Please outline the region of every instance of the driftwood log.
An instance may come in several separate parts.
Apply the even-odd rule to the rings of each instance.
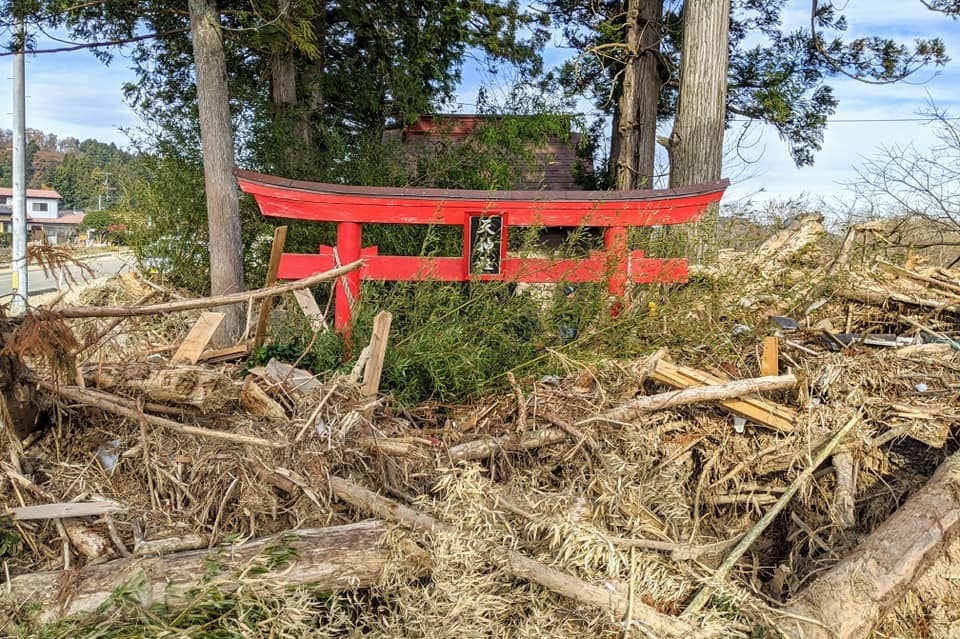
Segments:
[[[391,527],[380,521],[366,521],[354,524],[318,529],[305,529],[211,550],[193,551],[162,557],[120,559],[71,571],[41,572],[14,577],[0,592],[0,615],[5,611],[36,609],[33,622],[47,623],[78,613],[93,612],[108,602],[119,588],[127,589],[145,607],[161,604],[177,610],[192,599],[190,591],[205,587],[228,593],[237,589],[244,574],[246,579],[256,579],[259,588],[278,588],[308,584],[320,591],[371,586],[377,582],[390,556],[385,536]],[[428,566],[426,561],[410,561],[411,568],[420,573]],[[284,559],[277,559],[281,550]]]
[[[136,402],[102,391],[67,385],[60,385],[35,377],[29,377],[38,387],[48,392],[76,402],[108,412],[172,431],[244,444],[277,448],[287,446],[285,442],[273,442],[259,437],[183,424],[143,412]]]
[[[83,367],[84,382],[102,390],[112,391],[118,389],[136,392],[155,402],[183,404],[196,407],[205,412],[218,410],[231,399],[236,398],[238,384],[222,372],[208,367],[188,365],[165,365],[142,362],[92,364]]]
[[[303,279],[245,292],[240,292],[211,297],[183,300],[145,306],[117,306],[71,307],[46,311],[52,315],[63,319],[71,318],[128,317],[158,315],[246,302],[273,297],[335,279],[361,267],[364,261],[359,260],[329,271],[312,275]]]
[[[792,617],[779,628],[785,636],[798,639],[865,639],[888,610],[892,608],[960,530],[960,452],[944,462],[925,485],[909,498],[907,502],[836,565],[817,579],[787,605],[787,611]]]
[[[731,381],[714,385],[698,386],[650,396],[639,397],[596,417],[584,419],[577,423],[578,426],[597,420],[606,420],[623,422],[632,420],[644,413],[657,411],[688,404],[726,400],[765,391],[780,390],[795,387],[798,379],[793,375],[783,375]]]

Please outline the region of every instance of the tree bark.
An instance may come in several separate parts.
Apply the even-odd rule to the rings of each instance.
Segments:
[[[680,91],[674,128],[669,141],[670,163],[670,188],[719,180],[721,176],[727,90],[730,0],[686,0],[683,11],[683,39],[680,75]]]
[[[308,584],[322,591],[372,586],[377,582],[391,554],[385,538],[391,527],[380,521],[366,521],[361,523],[318,529],[303,529],[236,545],[159,557],[120,559],[67,572],[58,571],[33,573],[15,577],[4,587],[0,596],[0,610],[36,608],[35,622],[48,623],[77,613],[92,612],[106,604],[118,589],[125,589],[146,608],[160,604],[177,610],[194,600],[193,591],[198,588],[215,588],[222,593],[234,592],[241,583],[237,575],[246,570],[244,580],[257,579],[259,588],[278,588]],[[427,565],[422,560],[411,563],[420,572]]]
[[[272,100],[275,106],[295,105],[297,97],[296,84],[296,71],[292,51],[284,50],[271,53],[270,58],[271,90]]]
[[[189,9],[195,66],[209,233],[211,293],[217,295],[239,292],[244,289],[238,189],[232,173],[235,161],[225,58],[218,15],[214,0],[189,0]],[[234,341],[239,337],[245,317],[243,307],[238,304],[220,309],[226,316],[214,338],[215,343],[222,346]]]
[[[616,181],[618,190],[628,190],[640,188],[653,188],[656,140],[657,109],[661,85],[658,70],[658,58],[663,4],[661,0],[630,0],[627,16],[627,43],[628,57],[624,72],[623,85],[615,122],[618,140],[611,147],[616,150]]]
[[[822,574],[804,591],[788,604],[787,609],[793,616],[779,628],[785,636],[809,639],[848,639],[865,638],[888,610],[892,608],[960,530],[960,452],[944,462],[927,483],[898,510],[828,572]],[[801,619],[811,619],[820,623],[808,622]]]

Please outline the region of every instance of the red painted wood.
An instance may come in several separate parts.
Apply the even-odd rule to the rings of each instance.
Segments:
[[[383,281],[425,281],[429,280],[453,282],[468,281],[467,267],[461,257],[451,257],[369,256],[359,271],[361,279]],[[503,261],[504,280],[533,283],[566,282],[575,283],[604,281],[608,276],[609,260],[605,253],[594,253],[588,258],[560,260],[508,258]],[[673,282],[687,281],[687,263],[685,259],[655,259],[645,258],[642,251],[632,251],[630,255],[627,275],[632,283]],[[332,254],[285,254],[281,257],[278,278],[288,280],[300,279],[336,267]]]
[[[611,260],[608,284],[608,290],[611,295],[622,298],[626,290],[626,285],[629,275],[630,266],[628,262],[628,238],[627,229],[623,227],[611,227],[604,230],[604,247]]]
[[[469,250],[466,225],[472,215],[502,215],[505,219],[502,247],[506,246],[506,223],[512,226],[582,226],[605,227],[604,250],[580,259],[559,260],[506,258],[501,260],[502,276],[483,278],[522,282],[607,282],[612,295],[623,296],[627,283],[678,282],[687,280],[686,259],[646,259],[641,251],[627,251],[627,227],[675,224],[698,220],[710,204],[719,201],[729,181],[665,191],[590,192],[586,191],[470,191],[360,187],[294,181],[245,171],[235,171],[242,190],[253,195],[265,216],[338,223],[337,256],[332,247],[320,247],[318,255],[283,254],[278,275],[279,279],[299,279],[364,257],[364,266],[338,280],[335,286],[336,329],[349,336],[352,306],[359,297],[361,279],[388,281],[470,281],[468,256],[430,258],[379,255],[376,247],[361,248],[362,223],[465,225],[465,250]]]
[[[348,341],[352,320],[352,309],[359,297],[361,276],[359,272],[355,270],[338,279],[335,283],[335,330],[345,336]],[[354,222],[341,222],[337,228],[337,250],[340,264],[347,264],[355,261],[361,258],[362,225]]]
[[[270,184],[247,177],[255,174],[240,171],[238,181],[242,190],[254,196],[264,215],[292,219],[335,222],[428,224],[463,224],[468,215],[509,213],[511,226],[644,226],[683,223],[698,220],[709,204],[719,201],[727,185],[725,181],[690,192],[682,190],[621,192],[577,191],[484,192],[425,189],[418,190],[358,188],[353,192],[329,192],[321,188],[346,190],[343,186],[306,183],[311,188]]]

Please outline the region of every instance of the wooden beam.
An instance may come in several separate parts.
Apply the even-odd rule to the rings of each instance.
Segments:
[[[171,359],[171,364],[181,364],[185,363],[193,365],[197,363],[203,351],[209,343],[217,329],[225,318],[225,314],[220,312],[203,312]]]
[[[785,433],[793,431],[796,413],[793,409],[763,399],[759,397],[746,396],[741,398],[718,400],[719,404],[728,410],[749,420]],[[687,388],[721,384],[727,381],[705,372],[659,360],[651,376],[656,381],[677,388]]]
[[[264,286],[268,287],[273,285],[276,281],[288,227],[280,226],[275,229],[271,253]],[[253,349],[255,350],[263,345],[273,298],[268,296],[261,303],[255,333]]]
[[[374,397],[378,393],[392,319],[392,314],[388,311],[380,311],[374,320],[372,333],[369,346],[369,357],[364,370],[364,377],[361,395],[365,397]]]
[[[120,504],[109,501],[89,501],[85,502],[63,502],[13,508],[9,511],[15,520],[28,520],[74,518],[94,516],[117,512],[124,509]]]

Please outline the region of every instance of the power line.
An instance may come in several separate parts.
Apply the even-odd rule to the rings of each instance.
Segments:
[[[835,119],[827,118],[827,124],[842,123],[888,123],[911,122],[923,122],[946,121],[960,121],[960,117],[916,117],[912,118],[869,118],[857,119],[839,118]],[[732,118],[731,120],[735,122],[750,122],[763,121],[758,119],[744,118]]]

